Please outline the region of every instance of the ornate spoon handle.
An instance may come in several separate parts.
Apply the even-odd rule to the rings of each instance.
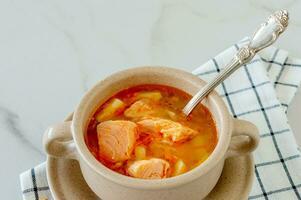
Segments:
[[[218,74],[216,78],[203,87],[200,91],[196,93],[193,97],[183,109],[183,113],[188,116],[189,114],[194,108],[200,102],[218,85],[240,67],[245,64],[252,60],[256,53],[261,50],[269,46],[275,42],[278,37],[287,27],[289,18],[287,10],[280,10],[271,15],[266,22],[262,24],[259,28],[254,34],[249,43],[249,44],[239,49],[235,56],[225,68],[225,69]]]

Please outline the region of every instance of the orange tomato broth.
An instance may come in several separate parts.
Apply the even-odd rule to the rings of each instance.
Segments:
[[[185,172],[186,172],[196,167],[206,160],[213,151],[218,142],[216,125],[209,110],[204,105],[200,104],[196,107],[188,117],[184,116],[181,110],[191,98],[191,96],[183,91],[172,87],[160,85],[139,85],[121,91],[116,94],[107,100],[106,102],[99,106],[89,121],[85,137],[85,141],[89,149],[96,159],[109,168],[114,171],[124,175],[128,175],[126,169],[127,163],[135,160],[134,150],[132,154],[131,159],[122,163],[111,163],[100,156],[100,149],[98,148],[97,127],[99,123],[96,119],[97,114],[102,111],[113,98],[117,98],[125,103],[125,107],[115,112],[113,117],[107,120],[132,120],[123,115],[123,112],[137,100],[136,96],[141,92],[154,91],[158,91],[161,93],[162,97],[157,103],[159,107],[177,114],[172,116],[166,115],[166,112],[162,113],[161,109],[157,112],[154,117],[160,117],[181,123],[181,124],[198,131],[198,134],[192,138],[184,142],[168,144],[160,141],[157,135],[141,134],[137,140],[135,145],[144,146],[146,149],[146,158],[159,158],[167,160],[171,167],[171,172],[169,176],[173,176],[174,167],[177,160],[182,159],[186,165]]]

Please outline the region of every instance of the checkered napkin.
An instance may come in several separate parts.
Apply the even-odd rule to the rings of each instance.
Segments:
[[[254,154],[256,164],[255,169],[256,178],[254,181],[252,190],[249,199],[277,199],[290,200],[301,199],[301,157],[293,135],[287,120],[286,111],[300,83],[301,77],[301,60],[291,58],[286,51],[270,47],[252,60],[250,64],[241,68],[222,83],[217,89],[219,93],[223,98],[232,114],[236,118],[244,119],[252,122],[259,128],[261,139],[260,145]],[[24,200],[36,200],[45,198],[52,199],[47,182],[45,168],[45,164],[42,164],[21,174],[21,186]],[[192,72],[203,79],[208,81],[215,77],[231,59],[239,47],[247,42],[247,39],[226,50],[200,67]]]

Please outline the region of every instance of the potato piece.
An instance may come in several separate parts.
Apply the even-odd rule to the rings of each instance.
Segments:
[[[155,91],[151,92],[139,92],[136,96],[137,99],[140,99],[145,98],[150,99],[156,101],[160,100],[162,97],[161,93],[158,91]]]
[[[205,137],[201,136],[202,135],[198,135],[194,137],[191,141],[191,143],[194,147],[198,147],[206,144],[206,142]]]
[[[135,149],[135,156],[137,160],[141,160],[146,158],[146,148],[142,146],[137,146]]]
[[[96,120],[99,122],[101,122],[110,118],[113,117],[116,112],[117,111],[123,109],[125,106],[124,102],[119,99],[115,98],[113,99],[112,99],[100,113],[96,116]]]
[[[179,159],[176,163],[174,167],[173,177],[174,176],[176,176],[184,173],[185,171],[186,173],[186,167],[187,169],[186,165],[183,160]]]

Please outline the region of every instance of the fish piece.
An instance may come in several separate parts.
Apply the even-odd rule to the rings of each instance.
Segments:
[[[155,113],[154,107],[148,99],[142,99],[133,103],[129,108],[125,110],[124,114],[126,117],[133,118],[139,118],[143,117],[150,116]]]
[[[195,136],[198,132],[177,122],[172,121],[170,120],[159,118],[152,118],[148,119],[145,119],[138,122],[137,123],[141,132],[156,134],[160,133],[163,137],[164,138],[168,139],[173,142],[182,142]]]
[[[137,125],[133,122],[124,120],[117,120],[115,121],[107,121],[100,123],[97,127],[99,153],[101,157],[113,163],[127,160],[129,159],[133,151],[136,140],[138,137]]]
[[[165,160],[157,158],[152,158],[148,160],[143,160],[135,161],[129,165],[127,170],[129,175],[136,178],[149,179],[160,179],[168,177],[170,170],[170,164]]]

